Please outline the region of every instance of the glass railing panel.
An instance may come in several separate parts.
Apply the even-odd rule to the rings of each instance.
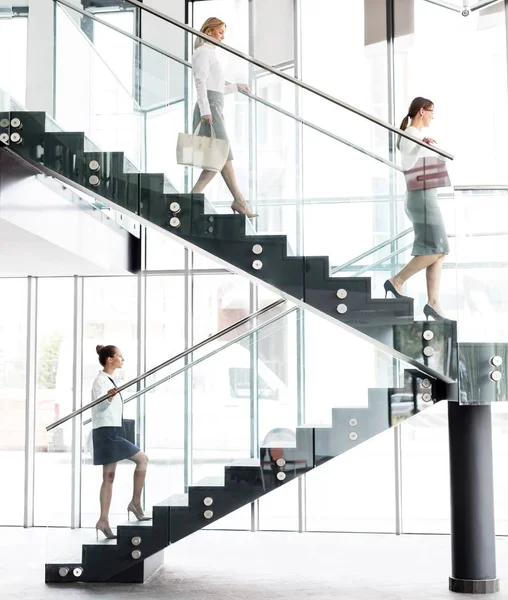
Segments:
[[[90,191],[99,193],[99,198],[86,191],[87,177],[85,170],[86,164],[102,155],[95,144],[81,132],[65,132],[60,124],[43,112],[29,111],[10,96],[10,111],[3,112],[0,121],[0,134],[10,148],[34,163],[40,163],[67,179],[60,182],[43,172],[36,177],[46,187],[59,194],[82,211],[100,220],[112,221],[138,238],[140,234],[140,224],[129,216],[102,202],[103,186],[93,187]],[[109,163],[116,163],[120,172],[125,173],[124,179],[133,178],[130,173],[134,168],[121,152],[109,158]]]
[[[376,119],[345,105],[339,105],[320,93],[304,89],[284,77],[293,75],[291,69],[274,73],[222,48],[214,48],[222,66],[229,90],[236,93],[226,94],[223,110],[234,158],[234,165],[239,188],[258,216],[251,224],[260,233],[282,233],[287,236],[291,252],[300,255],[328,255],[332,264],[339,264],[403,231],[411,224],[404,210],[406,186],[397,147],[398,135]],[[181,191],[190,191],[199,174],[199,170],[177,165],[174,157],[178,133],[192,130],[197,95],[194,84],[191,61],[195,45],[203,40],[146,11],[142,12],[148,26],[143,28],[143,42],[130,41],[143,60],[135,61],[136,98],[143,116],[145,136],[142,142],[143,170],[158,169]],[[222,178],[216,176],[206,189],[207,200],[219,212],[228,212],[231,197]],[[250,86],[252,94],[237,93],[242,83]],[[429,158],[438,159],[440,151],[425,149]],[[103,50],[95,43],[94,51],[105,60]],[[99,29],[108,27],[95,21],[93,27]],[[113,72],[121,69],[108,61]],[[112,39],[122,34],[113,30]]]
[[[133,87],[129,87],[118,64],[115,73],[111,70],[104,57],[94,50],[94,44],[99,44],[104,35],[100,25],[93,28],[99,38],[93,44],[90,40],[91,24],[89,19],[73,11],[69,11],[57,4],[56,8],[55,93],[55,118],[66,131],[82,131],[98,146],[109,151],[122,151],[139,169],[142,165],[143,118],[139,104],[133,96]],[[112,29],[107,29],[108,44],[117,50],[119,55],[131,64],[136,59],[132,40]],[[134,71],[131,71],[131,85]]]
[[[506,227],[508,186],[502,185],[484,189],[480,186],[465,187],[456,193],[457,222],[456,243],[458,262],[456,285],[461,291],[458,301],[458,317],[457,332],[459,344],[459,373],[461,384],[460,401],[464,403],[488,403],[508,400],[506,369],[508,358],[508,303],[506,299],[506,282],[508,278],[508,231]]]

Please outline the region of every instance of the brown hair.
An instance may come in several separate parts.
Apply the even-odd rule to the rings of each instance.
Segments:
[[[409,125],[409,121],[417,116],[418,112],[422,109],[431,109],[434,107],[434,103],[429,99],[422,97],[414,98],[409,107],[407,114],[402,121],[400,125],[400,130],[405,131]],[[401,139],[400,136],[396,146],[400,149],[400,143]]]
[[[209,17],[203,24],[200,30],[202,34],[203,33],[209,35],[206,33],[210,30],[214,30],[222,26],[226,27],[226,24],[220,19],[216,17]],[[205,41],[201,38],[196,38],[194,45],[195,50],[202,45]]]
[[[99,357],[99,361],[102,366],[106,366],[107,359],[114,357],[117,351],[117,347],[113,345],[96,345],[96,351]]]

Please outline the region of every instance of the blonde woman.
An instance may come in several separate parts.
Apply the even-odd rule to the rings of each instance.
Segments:
[[[245,84],[232,84],[225,81],[223,71],[216,54],[216,46],[197,37],[195,44],[195,51],[192,58],[194,80],[197,92],[197,103],[194,110],[193,131],[201,123],[200,135],[211,136],[212,125],[216,136],[220,139],[228,140],[223,113],[224,95],[235,92],[237,89],[250,94],[250,88]],[[230,148],[228,159],[221,173],[224,180],[234,199],[231,205],[233,212],[243,214],[250,218],[257,217],[250,209],[238,186],[232,162],[233,156]],[[218,18],[212,17],[205,21],[200,31],[210,37],[220,42],[225,39],[226,24]],[[203,170],[192,190],[193,193],[201,193],[211,181],[216,173],[208,170]]]

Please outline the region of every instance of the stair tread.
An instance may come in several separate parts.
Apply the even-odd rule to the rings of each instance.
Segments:
[[[224,487],[224,476],[209,476],[195,482],[191,486],[192,488],[201,487]]]
[[[184,493],[178,493],[172,495],[164,500],[156,504],[155,506],[170,507],[188,507],[188,494]]]
[[[84,543],[83,546],[116,546],[117,544],[117,540],[115,539],[108,539],[104,538],[99,540],[93,539],[90,541]]]
[[[132,519],[129,521],[127,520],[123,522],[118,524],[117,526],[128,527],[151,527],[153,524],[153,520],[147,521],[138,521],[134,519]],[[151,515],[148,512],[144,514]]]
[[[261,448],[286,448],[291,449],[296,448],[296,445],[294,441],[280,441],[274,440],[273,442],[269,442],[262,445]]]
[[[230,468],[232,467],[236,468],[241,467],[259,467],[260,465],[260,459],[258,458],[247,458],[245,459],[239,459],[232,462],[226,466],[226,468]]]

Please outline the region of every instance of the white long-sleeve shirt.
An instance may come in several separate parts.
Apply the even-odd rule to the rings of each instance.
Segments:
[[[415,166],[419,158],[432,156],[433,157],[437,157],[437,155],[429,149],[419,145],[412,141],[403,137],[400,138],[401,165],[404,171],[409,170]],[[419,129],[413,126],[409,126],[405,131],[409,134],[421,140],[425,137],[423,132]]]
[[[116,394],[111,401],[105,400],[92,408],[92,419],[93,429],[104,427],[122,427],[123,401],[121,394]],[[118,387],[122,384],[116,378],[112,378],[116,385],[114,385],[108,375],[103,370],[99,372],[93,383],[91,396],[93,401],[106,394],[114,387]]]
[[[207,91],[214,91],[223,94],[228,94],[236,92],[237,88],[235,84],[226,82],[224,76],[223,70],[216,54],[216,49],[214,45],[206,42],[199,47],[195,51],[192,58],[193,72],[195,84],[197,92],[197,101],[201,115],[211,114]]]

